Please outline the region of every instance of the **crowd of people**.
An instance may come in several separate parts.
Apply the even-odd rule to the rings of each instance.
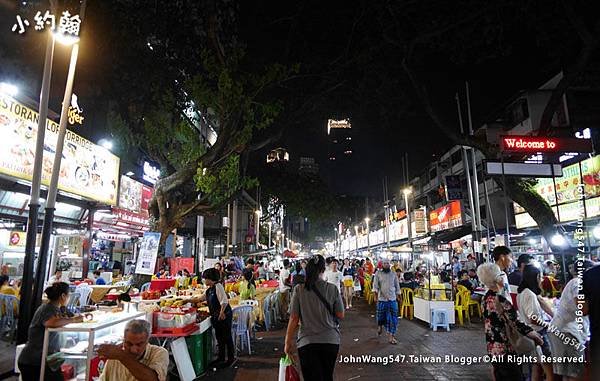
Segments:
[[[545,274],[558,268],[552,263],[537,263],[531,255],[523,254],[515,261],[509,248],[500,245],[493,250],[493,261],[476,265],[472,256],[462,263],[455,256],[450,263],[435,267],[417,264],[409,270],[403,269],[399,262],[383,258],[374,263],[370,258],[341,260],[315,255],[310,258],[293,261],[284,258],[279,269],[274,269],[272,263],[250,259],[241,263],[234,258],[226,264],[220,261],[200,275],[208,289],[205,294],[189,302],[207,302],[218,345],[218,358],[211,366],[228,367],[236,362],[232,333],[232,310],[224,285],[226,280],[242,280],[239,289],[240,300],[256,298],[257,281],[277,277],[281,307],[281,319],[287,323],[285,353],[298,359],[305,379],[316,380],[332,380],[341,341],[340,324],[347,310],[353,309],[356,301],[368,289],[376,295],[376,334],[385,336],[390,345],[396,345],[399,305],[403,287],[414,290],[424,286],[427,280],[436,275],[451,291],[463,287],[471,292],[471,297],[481,302],[487,352],[498,359],[493,365],[494,379],[499,380],[523,380],[525,370],[532,381],[551,380],[558,376],[567,381],[583,380],[587,365],[598,364],[600,317],[600,267],[587,259],[570,267],[572,278],[561,290],[561,297],[552,301],[542,296],[542,285]],[[55,274],[53,283],[45,290],[48,301],[36,311],[29,330],[29,340],[18,360],[24,380],[34,379],[39,370],[44,327],[59,327],[83,318],[68,313],[64,308],[69,296],[69,285],[61,281],[61,274]],[[148,379],[162,379],[157,365],[168,361],[163,352],[148,344],[149,332],[145,325],[139,322],[127,327],[125,335],[132,340],[130,344],[117,347],[103,347],[98,351],[112,361],[106,368],[103,380],[125,379],[134,372],[150,375]],[[539,359],[529,365],[507,360],[509,355],[526,355]],[[583,355],[592,360],[585,363],[576,362],[540,361],[546,359],[567,357],[574,358]],[[6,293],[9,287],[7,277],[0,276],[0,292]],[[45,379],[58,379],[59,373],[48,367]],[[188,278],[194,276],[185,269],[175,277]],[[50,353],[56,351],[55,338],[50,337]],[[160,270],[156,277],[169,277],[167,270]]]

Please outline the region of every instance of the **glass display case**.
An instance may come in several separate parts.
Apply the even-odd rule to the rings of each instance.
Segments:
[[[64,356],[65,364],[72,365],[74,372],[74,379],[87,381],[92,380],[92,376],[99,376],[92,370],[102,367],[93,359],[97,358],[96,350],[98,346],[102,344],[122,342],[125,326],[128,321],[135,319],[145,319],[146,312],[114,312],[94,311],[92,315],[92,320],[86,322],[70,324],[61,328],[46,328],[44,337],[40,379],[44,379],[44,373],[48,351],[49,333],[55,333],[59,334],[60,351]]]
[[[426,272],[423,286],[415,290],[414,299],[414,316],[419,319],[428,323],[431,321],[431,310],[438,309],[446,310],[450,324],[455,324],[454,300],[452,290],[453,278],[451,270],[447,271],[442,269],[445,262],[444,260],[447,256],[440,255],[443,253],[428,253],[422,255],[423,260],[421,267],[425,268]]]

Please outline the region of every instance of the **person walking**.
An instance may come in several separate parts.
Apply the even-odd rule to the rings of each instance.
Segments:
[[[387,258],[382,261],[382,269],[376,272],[373,279],[373,290],[378,296],[377,312],[378,330],[378,336],[382,335],[383,327],[385,327],[388,334],[388,339],[390,344],[398,344],[394,336],[396,332],[398,321],[398,309],[397,298],[401,293],[398,279],[395,273],[391,271],[390,262]]]
[[[534,329],[543,338],[544,343],[541,347],[543,355],[547,357],[551,356],[550,346],[547,333],[543,317],[545,311],[551,318],[554,314],[551,307],[540,295],[542,291],[541,286],[542,279],[541,272],[536,266],[530,264],[523,267],[522,279],[518,289],[517,304],[520,317]],[[552,364],[548,362],[543,362],[539,358],[540,362],[536,364],[532,364],[532,370],[531,381],[542,381],[545,375],[547,381],[552,381],[553,377],[553,371]],[[530,355],[537,356],[536,352]]]
[[[322,279],[325,269],[325,259],[320,255],[315,255],[307,262],[305,283],[295,286],[291,302],[290,317],[287,328],[284,351],[293,358],[297,351],[304,380],[311,381],[332,381],[341,338],[338,321],[344,318],[344,308],[341,296],[338,289],[334,285],[327,282]]]
[[[338,270],[338,261],[334,258],[329,265],[330,269],[324,273],[324,279],[328,282],[336,286],[341,295],[341,293],[343,276],[341,271]]]
[[[508,355],[517,355],[508,338],[506,320],[510,320],[521,334],[533,339],[538,345],[543,345],[543,338],[529,326],[518,319],[516,310],[510,301],[503,296],[501,292],[504,287],[505,275],[498,265],[491,263],[484,263],[478,267],[477,272],[480,281],[489,288],[482,301],[485,333],[488,354],[499,361],[493,363],[493,373],[496,381],[522,381],[523,377],[521,366],[516,362],[508,361]]]
[[[36,311],[31,321],[28,332],[28,340],[21,353],[18,359],[18,366],[21,373],[21,379],[24,381],[40,381],[41,364],[44,338],[46,328],[59,328],[71,323],[82,322],[83,320],[82,316],[78,316],[68,317],[63,308],[67,303],[69,299],[69,284],[62,282],[54,282],[44,291],[49,301],[41,305]],[[57,368],[50,364],[46,363],[44,380],[63,381],[63,376],[60,370],[60,364]],[[48,355],[55,353],[60,351],[60,346],[59,337],[57,332],[50,332],[48,343]]]
[[[504,246],[497,246],[492,250],[493,257],[495,264],[499,267],[502,272],[503,286],[500,292],[508,301],[512,303],[512,298],[510,294],[510,287],[507,272],[511,265],[513,261],[512,252],[508,247]]]
[[[352,300],[354,292],[354,280],[356,273],[355,269],[350,263],[348,259],[344,259],[344,265],[342,270],[343,282],[343,293],[346,309],[352,308]]]

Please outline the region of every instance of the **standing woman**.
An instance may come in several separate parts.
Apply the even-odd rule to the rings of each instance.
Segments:
[[[292,357],[297,348],[304,379],[312,381],[332,381],[335,365],[340,343],[340,333],[337,319],[344,319],[344,308],[339,291],[335,285],[328,283],[322,279],[325,269],[325,259],[320,255],[315,255],[308,262],[306,269],[306,276],[305,283],[297,285],[292,295],[290,316],[285,341],[285,353]]]
[[[202,275],[204,282],[208,288],[205,294],[197,298],[192,298],[186,302],[196,303],[205,301],[208,305],[211,318],[211,323],[215,331],[215,335],[218,343],[218,355],[217,360],[210,365],[215,365],[220,368],[230,367],[235,361],[235,349],[232,336],[232,312],[227,295],[223,286],[220,282],[220,275],[218,270],[214,268],[209,268],[204,271]],[[225,352],[227,352],[227,361],[225,361]]]
[[[354,278],[356,274],[354,267],[349,264],[349,259],[344,259],[344,265],[342,270],[343,280],[343,292],[346,309],[352,308],[352,299],[354,291]]]
[[[551,317],[554,315],[551,308],[541,296],[542,290],[541,286],[542,280],[541,272],[537,267],[532,264],[527,264],[523,270],[522,279],[518,289],[517,301],[518,309],[521,318],[535,330],[543,338],[544,342],[541,347],[543,355],[547,357],[551,357],[551,354],[547,330],[543,323],[544,311]],[[531,381],[544,380],[544,373],[547,381],[553,381],[553,365],[549,362],[542,362],[538,358],[539,362],[535,364],[531,364],[532,368]],[[530,355],[537,356],[536,352]]]
[[[71,323],[82,322],[82,316],[68,317],[61,311],[61,307],[66,306],[69,298],[69,284],[62,282],[57,282],[46,288],[45,293],[49,301],[39,306],[33,317],[28,332],[28,340],[19,357],[18,362],[18,366],[21,373],[21,377],[23,381],[39,381],[40,377],[44,335],[46,328],[59,328]],[[55,353],[60,351],[60,346],[58,333],[50,331],[48,343],[48,355]],[[44,381],[63,381],[63,376],[60,369],[52,370],[46,363]]]
[[[503,272],[498,265],[491,263],[484,263],[478,267],[477,272],[480,281],[489,289],[482,300],[484,324],[488,355],[497,357],[500,361],[493,363],[493,370],[495,381],[522,381],[523,377],[521,366],[514,362],[508,361],[508,355],[517,355],[508,338],[506,323],[504,319],[509,319],[516,327],[519,332],[535,341],[537,345],[543,345],[543,339],[532,328],[517,319],[517,312],[512,303],[503,296],[504,282]]]

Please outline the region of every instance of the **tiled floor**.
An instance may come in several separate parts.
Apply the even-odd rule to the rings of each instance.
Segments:
[[[0,339],[0,375],[6,375],[12,372],[14,368],[15,344],[9,344],[8,340]],[[6,378],[11,381],[12,379],[16,380],[19,378]]]

